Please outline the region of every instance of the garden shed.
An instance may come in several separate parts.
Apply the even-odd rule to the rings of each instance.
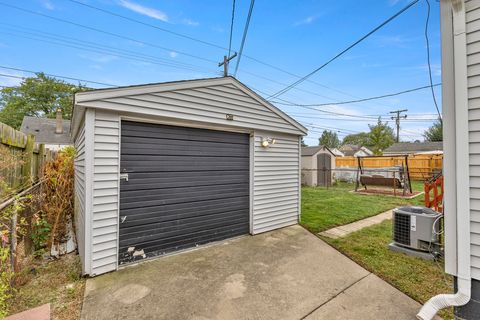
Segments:
[[[308,130],[234,78],[224,77],[93,90],[75,94],[71,132],[77,151],[75,163],[75,191],[76,229],[83,272],[92,276],[115,270],[121,265],[216,241],[247,234],[252,235],[298,223],[300,212],[300,140]]]
[[[302,185],[311,186],[331,186],[333,175],[333,171],[335,168],[335,154],[328,148],[324,146],[312,146],[310,147],[302,147],[301,152]]]

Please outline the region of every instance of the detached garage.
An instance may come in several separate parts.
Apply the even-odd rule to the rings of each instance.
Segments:
[[[93,90],[76,94],[71,131],[77,151],[75,165],[75,191],[76,229],[83,272],[92,276],[115,270],[121,265],[216,241],[247,234],[255,234],[298,223],[300,211],[300,139],[307,132],[305,128],[234,78],[226,77]]]

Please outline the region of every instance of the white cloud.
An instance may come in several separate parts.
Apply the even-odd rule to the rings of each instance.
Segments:
[[[388,4],[391,6],[395,6],[399,1],[400,3],[400,0],[388,0]]]
[[[313,16],[309,16],[305,18],[294,23],[293,25],[296,26],[305,25],[313,23],[317,18],[318,17]]]
[[[152,18],[166,22],[170,21],[167,15],[167,14],[161,11],[156,9],[143,6],[137,3],[132,2],[127,0],[120,0],[119,3],[121,6],[125,8],[135,12]]]
[[[47,9],[50,10],[54,10],[55,8],[53,4],[50,0],[41,0],[42,6]]]
[[[112,55],[94,54],[79,54],[77,55],[81,58],[95,62],[98,64],[103,64],[108,63],[114,61],[118,59],[118,57]]]
[[[200,23],[196,21],[194,21],[190,19],[183,19],[182,22],[184,24],[190,26],[196,27],[200,25]]]
[[[171,58],[176,58],[178,55],[178,53],[174,51],[171,51],[169,54]]]
[[[415,39],[411,38],[407,38],[401,35],[390,35],[388,36],[376,36],[372,37],[372,38],[379,47],[384,47],[391,46],[401,48],[406,48],[408,44],[415,40]]]

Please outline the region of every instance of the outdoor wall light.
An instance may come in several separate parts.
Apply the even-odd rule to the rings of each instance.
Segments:
[[[261,143],[262,147],[266,148],[270,146],[271,145],[275,144],[276,140],[277,139],[273,138],[268,137],[266,138],[262,138],[262,142]]]

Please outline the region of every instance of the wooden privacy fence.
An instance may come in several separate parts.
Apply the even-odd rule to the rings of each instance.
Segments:
[[[442,171],[443,155],[412,155],[408,156],[408,161],[410,176],[411,180],[419,180],[423,181],[431,178],[435,174]],[[397,166],[401,166],[405,160],[403,156],[396,157],[395,155],[391,157],[368,158],[362,159],[363,168],[385,168]],[[336,157],[336,168],[355,168],[359,165],[356,157]]]
[[[46,149],[44,144],[35,143],[35,137],[32,135],[27,135],[0,122],[0,201],[15,193],[30,186],[34,182],[39,180],[42,174],[42,169],[44,162],[55,157],[56,152]]]

